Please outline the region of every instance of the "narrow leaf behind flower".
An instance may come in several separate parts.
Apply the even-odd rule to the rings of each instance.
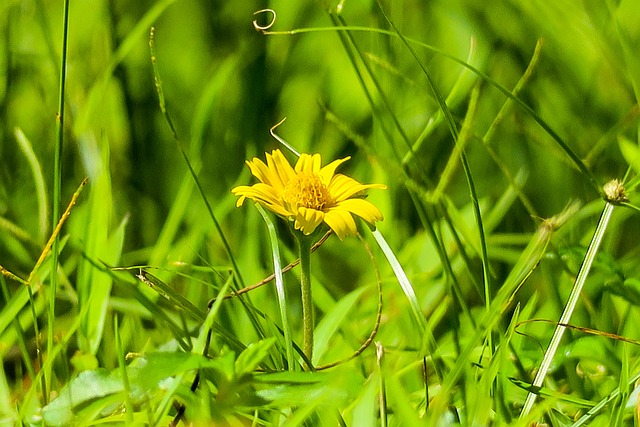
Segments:
[[[288,304],[285,291],[277,233],[273,223],[265,211],[257,202],[255,205],[266,224],[270,238],[271,244],[271,249],[274,267],[275,283],[276,287],[277,299],[281,318],[287,362],[288,366],[288,370],[293,370],[295,365],[294,353],[293,348],[293,344],[287,311]]]

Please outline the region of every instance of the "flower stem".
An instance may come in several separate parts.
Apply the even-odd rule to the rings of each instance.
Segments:
[[[313,338],[314,329],[313,308],[311,289],[310,260],[311,248],[311,238],[300,233],[296,233],[298,242],[301,271],[301,297],[303,317],[303,350],[309,362],[309,366],[312,370]]]

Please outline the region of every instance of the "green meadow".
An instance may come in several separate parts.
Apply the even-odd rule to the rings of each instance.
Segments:
[[[640,422],[640,177],[640,9],[634,0],[532,1],[407,0],[237,1],[171,0],[1,0],[0,9],[0,426],[131,426],[637,426]]]

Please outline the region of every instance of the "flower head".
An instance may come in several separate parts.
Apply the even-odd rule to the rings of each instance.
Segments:
[[[277,214],[294,221],[294,228],[301,231],[306,235],[312,234],[322,222],[327,224],[341,240],[346,236],[356,234],[357,230],[353,214],[363,218],[371,227],[384,218],[376,206],[360,196],[364,190],[371,188],[386,189],[386,186],[379,184],[362,184],[347,176],[335,173],[338,166],[351,158],[338,159],[321,168],[321,154],[302,154],[293,168],[279,149],[275,149],[271,154],[266,153],[267,164],[257,158],[246,162],[252,173],[260,182],[250,186],[238,186],[231,191],[239,197],[236,206],[241,206],[246,198],[251,199]]]

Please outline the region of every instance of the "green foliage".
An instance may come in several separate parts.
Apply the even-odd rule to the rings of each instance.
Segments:
[[[8,0],[0,3],[0,274],[0,425],[171,425],[489,425],[638,425],[640,284],[637,188],[639,182],[640,14],[633,0],[598,2],[488,1],[278,2],[271,13],[260,2],[212,2],[193,0],[68,2]],[[339,170],[362,182],[386,183],[388,189],[366,195],[386,217],[373,232],[362,226],[360,239],[323,238],[311,253],[311,280],[316,321],[313,361],[304,358],[300,276],[294,237],[285,221],[248,203],[237,210],[231,188],[253,182],[243,161],[283,145],[278,138],[299,152],[320,152],[325,161],[352,156]]]

